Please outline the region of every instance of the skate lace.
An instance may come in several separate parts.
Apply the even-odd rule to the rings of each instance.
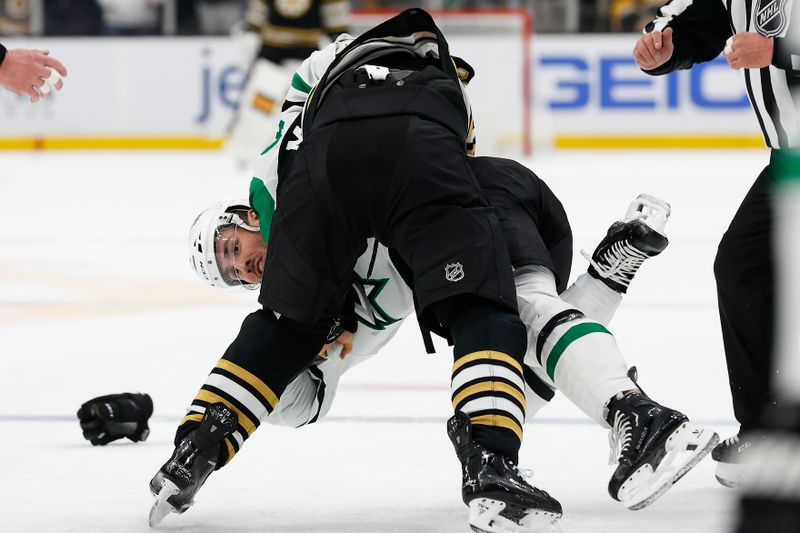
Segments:
[[[723,441],[723,447],[730,447],[735,445],[739,443],[740,438],[739,433],[728,438]]]
[[[620,456],[629,448],[632,437],[632,430],[629,418],[619,411],[615,413],[613,425],[609,432],[609,444],[610,448],[609,465],[615,464]]]
[[[589,253],[581,249],[581,255],[587,259],[601,277],[605,278],[625,286],[629,285],[630,281],[643,263],[649,256],[631,245],[626,239],[622,241],[615,242],[595,261]]]

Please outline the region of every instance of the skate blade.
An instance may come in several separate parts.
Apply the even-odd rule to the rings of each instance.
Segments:
[[[149,515],[149,527],[154,527],[160,523],[168,514],[179,512],[166,500],[170,497],[178,493],[180,490],[174,482],[164,478],[160,489],[152,506]]]
[[[630,482],[634,485],[625,496],[620,493],[620,499],[629,510],[640,510],[650,505],[658,499],[707,455],[709,454],[719,441],[719,435],[711,430],[693,425],[689,422],[685,422],[680,426],[667,438],[666,447],[667,452],[654,473],[649,463],[641,467],[623,483],[623,487]]]
[[[507,505],[503,501],[486,498],[478,498],[469,503],[470,512],[469,519],[470,528],[477,533],[562,533],[558,523],[559,516],[553,513],[536,510],[532,510],[517,522],[500,515]]]
[[[741,486],[745,468],[741,465],[732,464],[728,463],[718,462],[715,474],[717,481],[724,486],[731,488],[737,488]]]

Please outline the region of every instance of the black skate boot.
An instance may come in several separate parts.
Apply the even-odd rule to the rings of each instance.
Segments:
[[[661,253],[668,246],[668,240],[663,231],[670,213],[670,206],[666,202],[650,195],[641,194],[631,204],[624,220],[614,222],[603,239],[591,255],[582,250],[581,253],[590,263],[588,271],[590,275],[604,282],[608,287],[617,292],[626,293],[628,286],[644,261]]]
[[[609,441],[611,448],[610,465],[616,461],[618,465],[609,483],[608,489],[612,498],[620,501],[631,510],[641,509],[651,504],[700,461],[719,441],[718,435],[713,431],[693,425],[684,414],[658,404],[639,391],[627,395],[619,394],[610,400],[607,406],[608,413],[605,419],[611,427]]]
[[[149,522],[151,527],[155,526],[170,512],[183,513],[193,504],[194,496],[217,465],[219,447],[225,437],[233,432],[237,426],[237,417],[224,403],[215,403],[208,407],[199,426],[188,434],[175,449],[171,457],[161,468],[150,482],[150,491],[156,498],[150,513]]]
[[[462,466],[462,499],[470,508],[469,524],[473,531],[486,533],[501,532],[534,532],[547,525],[554,524],[562,514],[561,504],[544,491],[530,485],[518,468],[512,461],[489,450],[472,439],[472,429],[469,417],[462,412],[458,412],[448,421],[447,430]]]
[[[718,463],[715,474],[716,479],[723,485],[727,487],[735,488],[740,486],[744,477],[744,471],[746,470],[744,458],[749,454],[751,450],[759,441],[763,440],[763,434],[755,433],[748,433],[744,434],[740,433],[726,439],[718,444],[712,451],[712,459]]]

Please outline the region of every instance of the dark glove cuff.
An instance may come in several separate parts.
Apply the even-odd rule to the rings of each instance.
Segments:
[[[129,435],[128,438],[134,442],[139,442],[147,439],[150,434],[150,428],[147,424],[147,421],[153,413],[153,400],[149,394],[131,394],[131,396],[139,396],[140,398],[137,403],[139,408],[143,410],[141,417],[136,425],[136,431],[133,435]]]
[[[1,66],[5,58],[7,51],[7,50],[1,43],[0,46],[0,64]]]

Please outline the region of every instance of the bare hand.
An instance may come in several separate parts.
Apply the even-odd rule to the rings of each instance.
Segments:
[[[59,91],[63,86],[63,82],[60,78],[51,85],[44,81],[50,79],[53,70],[61,76],[67,76],[67,70],[61,62],[49,56],[49,51],[44,50],[14,49],[7,51],[6,56],[0,68],[0,85],[12,91],[24,94],[30,97],[31,102],[36,102],[42,97],[47,95],[52,87]]]
[[[341,345],[342,347],[339,357],[343,359],[352,351],[354,336],[354,334],[346,330],[338,336],[335,341],[324,345],[319,355],[327,359],[327,350],[331,348],[335,343]]]
[[[642,36],[637,42],[632,53],[638,66],[644,70],[652,70],[666,63],[671,57],[674,50],[674,46],[672,38],[673,30],[670,26],[663,31],[653,31]]]
[[[774,46],[774,42],[772,38],[765,37],[757,33],[745,32],[739,32],[733,36],[730,45],[731,52],[726,55],[729,64],[733,69],[748,68],[762,68],[770,65],[772,61]]]

